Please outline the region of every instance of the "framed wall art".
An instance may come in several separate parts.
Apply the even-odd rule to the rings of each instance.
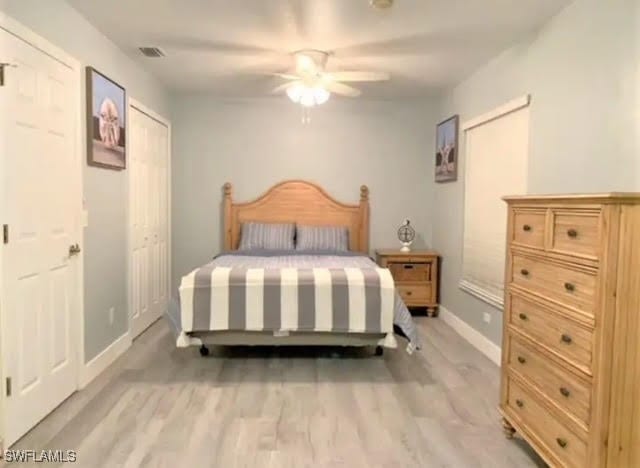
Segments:
[[[458,152],[459,115],[455,115],[438,124],[436,130],[436,146],[435,169],[435,182],[448,182],[457,180]]]
[[[86,68],[87,123],[87,161],[88,165],[123,171],[126,167],[126,92],[124,88],[91,67]]]

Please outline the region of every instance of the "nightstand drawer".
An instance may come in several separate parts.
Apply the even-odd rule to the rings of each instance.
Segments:
[[[430,284],[426,285],[419,284],[421,285],[395,285],[398,291],[400,296],[406,304],[429,302],[432,300],[432,289]]]
[[[434,316],[438,305],[438,276],[439,258],[437,252],[426,250],[418,250],[407,252],[389,249],[376,250],[376,257],[378,265],[389,270],[394,280],[397,291],[406,306],[411,307],[426,307],[427,315]]]
[[[388,265],[393,277],[396,282],[411,281],[431,281],[431,263],[389,263]]]

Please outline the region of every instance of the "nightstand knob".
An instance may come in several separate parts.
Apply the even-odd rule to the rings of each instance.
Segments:
[[[525,224],[523,227],[523,230],[527,232],[530,232],[532,229],[530,225]]]

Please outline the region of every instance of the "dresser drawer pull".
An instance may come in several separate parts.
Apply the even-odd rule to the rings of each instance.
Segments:
[[[561,387],[560,390],[560,392],[563,396],[568,398],[570,396],[570,392],[569,389],[565,388],[566,387]]]
[[[528,276],[529,275],[529,271],[526,269],[521,269],[520,273],[524,276]]]
[[[566,440],[562,438],[557,438],[556,441],[558,445],[562,448],[565,448],[568,444]]]
[[[522,356],[518,356],[518,358],[517,358],[519,363],[524,364],[526,363],[526,359]]]
[[[575,285],[574,285],[571,283],[566,282],[564,285],[565,289],[569,292],[571,292],[575,291]]]
[[[523,224],[523,230],[527,232],[530,232],[532,229],[533,228],[529,225],[525,224],[524,226]]]
[[[404,293],[408,296],[411,296],[412,295],[412,291],[407,291]]]
[[[569,229],[567,232],[568,237],[573,238],[575,238],[579,235],[578,234],[577,230],[573,229]]]
[[[572,340],[571,336],[567,335],[568,334],[563,334],[561,337],[561,339],[564,343],[571,344],[572,342]]]
[[[516,401],[516,405],[521,408],[524,406],[524,402],[522,400],[518,399]]]
[[[414,265],[410,264],[404,264],[403,267],[405,269],[414,269]]]
[[[528,319],[527,315],[524,313],[520,313],[519,316],[520,319],[523,320],[523,321]]]

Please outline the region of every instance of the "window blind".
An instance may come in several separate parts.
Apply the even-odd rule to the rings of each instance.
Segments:
[[[474,119],[473,124],[465,130],[466,148],[463,268],[463,273],[460,288],[498,308],[503,308],[507,205],[500,199],[506,195],[527,193],[527,177],[529,130],[529,111],[527,98],[527,105],[497,116],[492,112],[486,120]]]

